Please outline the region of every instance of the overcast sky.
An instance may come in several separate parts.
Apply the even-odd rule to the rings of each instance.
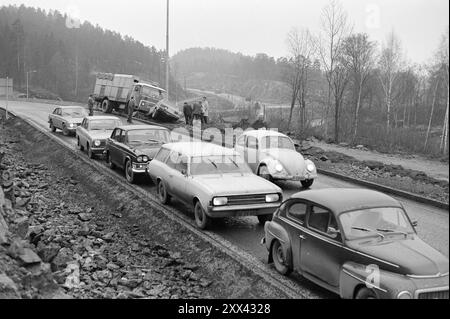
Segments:
[[[183,49],[193,47],[216,47],[251,55],[262,52],[277,58],[286,55],[286,47],[285,40],[287,32],[293,27],[307,27],[314,32],[320,29],[319,21],[322,9],[329,0],[170,0],[171,38],[171,55]],[[341,0],[357,32],[367,32],[373,40],[381,42],[393,28],[400,38],[410,60],[419,63],[428,61],[438,46],[442,35],[449,25],[449,0]],[[14,4],[59,10],[101,26],[131,36],[147,45],[153,45],[159,49],[165,49],[166,0],[134,0],[130,1],[114,0],[0,0],[0,5]]]

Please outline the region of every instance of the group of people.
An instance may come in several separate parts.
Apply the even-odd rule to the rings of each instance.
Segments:
[[[209,110],[209,103],[206,97],[203,97],[202,101],[196,102],[192,105],[186,102],[184,103],[183,108],[183,113],[185,117],[185,119],[186,125],[193,125],[194,120],[195,121],[199,121],[203,124],[208,124]]]

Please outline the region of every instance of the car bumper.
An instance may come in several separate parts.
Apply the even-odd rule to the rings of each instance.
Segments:
[[[138,174],[143,174],[147,173],[147,167],[148,163],[141,163],[143,164],[134,163],[132,169],[133,173]]]
[[[293,175],[279,175],[275,174],[271,177],[275,180],[288,181],[303,181],[307,180],[316,179],[317,178],[317,174],[311,173],[307,173],[307,174],[295,176]]]
[[[223,206],[219,207],[215,206],[209,206],[208,208],[207,215],[212,218],[234,217],[245,216],[253,216],[266,215],[273,214],[277,208],[281,205],[281,202],[277,202],[277,203],[261,205],[250,205],[228,206]]]
[[[92,153],[96,155],[104,155],[105,147],[94,147],[96,148],[91,148]]]

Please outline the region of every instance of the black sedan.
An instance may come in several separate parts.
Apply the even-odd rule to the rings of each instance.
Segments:
[[[145,174],[148,162],[152,160],[162,145],[170,142],[170,131],[163,127],[148,125],[130,125],[115,128],[111,136],[107,141],[104,153],[106,160],[113,170],[116,166],[125,170],[125,174],[126,178],[129,183],[134,183],[137,175]]]
[[[263,241],[269,251],[269,262],[273,262],[277,271],[285,276],[295,270],[306,278],[346,299],[449,299],[449,262],[447,258],[421,240],[415,230],[417,223],[412,223],[403,207],[397,200],[378,192],[360,189],[324,189],[306,191],[297,194],[282,204],[275,213],[272,221],[265,224],[265,237]]]

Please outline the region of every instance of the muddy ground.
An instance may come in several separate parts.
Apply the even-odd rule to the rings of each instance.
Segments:
[[[285,293],[273,287],[231,258],[178,224],[173,224],[160,212],[151,207],[137,196],[119,185],[111,178],[103,175],[27,124],[17,119],[12,119],[4,126],[0,125],[0,172],[10,172],[13,176],[13,189],[5,187],[3,204],[1,193],[0,218],[0,298],[189,298],[286,298]]]

